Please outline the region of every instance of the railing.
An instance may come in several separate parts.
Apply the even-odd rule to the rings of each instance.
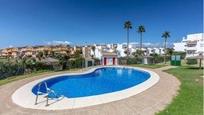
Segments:
[[[35,105],[37,105],[39,95],[44,95],[48,93],[47,88],[48,90],[47,83],[45,82],[41,82],[38,84],[38,88],[36,96]],[[44,93],[40,91],[42,84],[44,84],[46,89],[46,92]]]
[[[52,91],[49,87],[48,89],[48,86],[46,82],[41,82],[38,84],[38,88],[36,96],[35,105],[39,104],[38,103],[38,99],[39,95],[45,95],[46,101],[46,106],[50,105],[48,104],[49,96],[50,95],[55,96],[52,98],[57,98],[64,97],[60,95],[60,96],[55,93],[53,89]],[[45,86],[46,91],[45,92],[41,92],[41,90],[40,90],[42,85],[44,84]]]

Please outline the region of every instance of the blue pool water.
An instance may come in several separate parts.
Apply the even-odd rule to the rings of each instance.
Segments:
[[[149,78],[150,78],[150,74],[146,72],[128,68],[106,67],[108,68],[100,68],[91,73],[82,75],[77,75],[61,76],[53,78],[46,80],[45,81],[50,89],[54,90],[58,95],[64,95],[65,97],[72,98],[80,97],[97,95],[107,93],[109,93],[126,89],[132,87],[145,81]],[[35,95],[38,89],[37,85],[33,87],[32,91]],[[43,85],[42,84],[40,89],[42,93],[46,90]]]

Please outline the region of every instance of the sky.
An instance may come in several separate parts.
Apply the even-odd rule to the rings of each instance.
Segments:
[[[168,39],[168,43],[171,44],[182,40],[182,37],[188,34],[203,32],[203,0],[0,0],[0,48],[3,48],[11,46],[16,47],[20,46],[62,43],[70,43],[76,45],[80,45],[98,43],[121,43],[126,42],[126,31],[124,28],[124,21],[131,20],[133,28],[130,31],[130,42],[139,42],[139,35],[137,32],[138,25],[144,25],[146,30],[143,36],[143,43],[162,44],[163,40],[160,35],[165,31],[169,31],[172,36]]]

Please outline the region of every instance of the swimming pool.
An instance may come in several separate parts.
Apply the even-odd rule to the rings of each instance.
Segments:
[[[37,79],[26,84],[17,89],[12,95],[12,101],[16,104],[22,107],[27,108],[37,109],[44,110],[58,110],[71,109],[92,106],[102,104],[119,100],[127,98],[135,95],[142,92],[156,84],[160,78],[155,72],[145,69],[136,67],[122,66],[99,66],[95,67],[85,70],[87,71],[81,71],[74,73],[66,73],[44,77],[40,79]],[[38,97],[38,105],[35,104],[36,97],[37,87],[39,83],[44,83],[47,82],[47,86],[59,95],[64,95],[62,99],[58,100],[53,99],[49,100],[49,106],[46,106],[46,99],[44,95]],[[43,87],[41,90],[43,91]]]
[[[129,68],[111,67],[102,68],[99,68],[92,72],[87,74],[77,75],[72,75],[60,76],[46,80],[42,82],[46,82],[48,87],[53,90],[56,94],[66,96],[64,97],[72,98],[90,96],[98,95],[123,90],[132,87],[145,81],[150,78],[150,74],[147,72],[139,70]],[[38,90],[39,86],[35,85],[32,90],[33,93],[36,94]],[[40,92],[45,92],[45,85],[41,85]],[[49,96],[52,97],[52,95]]]

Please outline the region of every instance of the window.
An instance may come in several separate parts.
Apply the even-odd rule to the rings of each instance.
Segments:
[[[204,44],[202,43],[201,42],[200,47],[204,47]]]

